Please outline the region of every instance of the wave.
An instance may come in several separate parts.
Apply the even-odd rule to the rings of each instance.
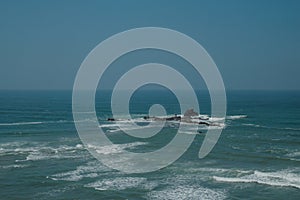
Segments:
[[[14,126],[31,125],[48,124],[61,124],[68,123],[81,122],[94,121],[90,119],[84,119],[82,120],[77,121],[69,120],[64,120],[48,121],[41,121],[25,122],[20,122],[4,123],[0,123],[0,126]]]
[[[69,120],[65,120],[47,121],[41,121],[23,122],[18,122],[4,123],[0,123],[0,126],[14,126],[31,125],[48,124],[63,123],[67,123],[82,122],[91,121],[91,119],[85,119],[83,120],[77,121]],[[150,121],[146,121],[142,118],[133,118],[135,119],[122,120],[118,120],[118,123],[124,123],[128,122],[128,121],[137,123],[142,122],[148,122]],[[235,115],[231,116],[227,116],[226,119],[230,119],[231,120],[243,118],[247,117],[247,115]],[[211,117],[207,119],[212,122],[215,122],[224,120],[224,118]],[[117,126],[117,124],[101,124],[100,127],[110,127]],[[296,130],[300,130],[300,129],[296,128],[297,129],[291,128],[285,128],[287,129]],[[165,116],[161,116],[167,118],[167,117],[171,117],[174,115],[169,115]],[[208,117],[208,115],[199,115],[199,117],[204,117],[202,116]],[[182,115],[177,115],[180,116],[184,116]],[[141,115],[144,116],[146,115]]]
[[[211,168],[203,167],[201,168],[190,168],[184,169],[188,172],[203,172],[207,174],[207,173],[211,173],[216,174],[216,173],[220,174],[229,173],[246,174],[252,172],[250,171],[238,169],[234,169],[218,168]]]
[[[79,158],[83,157],[83,151],[80,150],[83,150],[84,149],[83,145],[79,144],[78,144],[75,146],[62,145],[56,148],[52,147],[42,147],[38,148],[38,150],[31,151],[27,157],[26,156],[26,161],[36,161],[40,160],[59,159],[70,159]],[[79,150],[82,152],[77,151]]]
[[[115,123],[113,124],[102,124],[98,126],[101,128],[108,128],[115,127],[119,127],[119,125]]]
[[[239,177],[227,177],[213,176],[213,178],[217,181],[223,182],[240,183],[254,183],[268,185],[272,186],[287,187],[292,187],[300,189],[300,175],[297,173],[292,172],[285,170],[281,171],[275,172],[266,172],[254,171],[252,174],[246,175]]]
[[[296,151],[294,152],[293,152],[286,154],[286,156],[291,157],[300,157],[300,151]]]
[[[130,128],[130,126],[127,127],[129,128],[121,128],[111,129],[107,131],[113,133],[115,132],[124,131],[139,130],[145,129],[147,127],[142,127],[142,126],[135,128]]]
[[[18,142],[14,142],[10,143],[4,143],[0,145],[0,156],[15,155],[21,156],[25,159],[19,159],[14,161],[18,162],[35,161],[39,160],[58,159],[73,158],[77,158],[86,156],[87,152],[83,150],[85,149],[84,148],[82,144],[76,144],[75,146],[63,145],[62,145],[55,147],[50,146],[50,144],[46,143],[28,142],[24,142],[22,143]]]
[[[194,135],[201,134],[199,132],[195,131],[178,131],[178,133],[183,134]]]
[[[35,125],[45,123],[43,122],[38,121],[36,122],[21,122],[7,123],[0,123],[0,126],[13,126],[28,125]]]
[[[106,155],[111,154],[115,154],[122,153],[127,149],[134,149],[135,147],[148,144],[149,143],[143,142],[135,142],[131,143],[119,144],[115,144],[104,146],[97,146],[90,144],[87,145],[88,148],[95,149],[97,153]]]
[[[300,128],[296,128],[286,127],[282,129],[288,130],[299,131],[300,131]]]
[[[265,127],[257,124],[246,123],[241,124],[245,126],[258,127]]]
[[[37,125],[42,124],[61,123],[71,123],[75,121],[62,120],[58,120],[56,121],[42,121],[26,122],[21,122],[5,123],[0,123],[0,126],[14,126],[29,125]]]
[[[132,188],[136,188],[151,189],[151,183],[150,185],[146,178],[142,177],[118,177],[116,178],[110,178],[101,180],[91,183],[85,185],[84,187],[90,187],[95,189],[96,190],[115,190],[117,191],[124,190]]]
[[[11,165],[6,165],[0,166],[0,168],[4,169],[19,168],[24,168],[29,166],[30,165],[18,164],[15,164]]]
[[[172,186],[174,187],[169,187],[165,189],[157,191],[152,191],[147,195],[149,199],[198,199],[213,200],[217,200],[226,199],[226,195],[224,191],[218,190],[214,190],[207,188],[206,188],[199,186]]]
[[[151,121],[142,119],[137,121],[145,123],[153,122],[153,124],[145,126],[132,126],[131,123],[134,122],[138,122],[133,120],[131,120],[117,121],[116,123],[106,124],[102,124],[98,126],[101,128],[107,128],[106,132],[113,132],[124,131],[137,130],[151,128],[156,128],[162,126],[161,122],[155,123],[157,121]],[[173,128],[179,128],[179,125],[182,125],[186,127],[198,127],[194,130],[196,131],[199,129],[203,130],[214,129],[223,129],[227,126],[226,125],[225,123],[214,122],[209,126],[198,124],[199,120],[194,122],[174,121],[166,121],[164,125],[164,127]],[[121,127],[123,128],[121,130],[120,126]]]
[[[300,159],[294,158],[289,158],[289,160],[294,161],[300,162]]]
[[[102,173],[109,172],[113,171],[111,169],[107,167],[102,164],[97,160],[98,161],[89,162],[85,165],[78,166],[75,170],[73,170],[56,174],[49,176],[46,177],[56,181],[60,180],[67,181],[78,181],[84,178],[93,178],[97,177]]]
[[[8,143],[4,143],[0,144],[0,155],[14,155],[23,154],[27,154],[31,152],[37,151],[42,147],[34,146],[31,145],[36,145],[33,141],[32,143],[24,142],[10,142]],[[27,146],[30,145],[30,147]]]
[[[217,171],[222,173],[232,169],[221,169],[203,168],[199,167],[191,168],[195,164],[192,162],[185,162],[181,163],[167,167],[171,170],[169,174],[163,178],[160,177],[158,182],[160,186],[164,187],[155,188],[155,190],[152,190],[147,194],[146,199],[209,199],[217,200],[220,199],[226,199],[227,197],[226,190],[224,189],[207,188],[199,184],[207,182],[211,178],[210,174],[208,170],[215,174]],[[198,170],[202,170],[201,172]]]
[[[233,115],[231,116],[227,116],[226,119],[235,120],[236,119],[247,118],[247,115]]]
[[[19,159],[15,161],[17,162],[36,161],[54,159],[66,159],[83,158],[81,159],[91,158],[91,156],[82,144],[66,145],[61,145],[54,147],[49,143],[43,143],[25,142],[21,143],[17,142],[13,142],[11,143],[6,143],[0,144],[0,156],[7,155],[18,155],[24,157],[24,159]],[[122,153],[127,150],[134,150],[138,146],[144,145],[149,143],[143,142],[134,142],[132,143],[119,144],[115,144],[104,146],[100,146],[88,144],[87,147],[93,149],[100,154],[106,155]]]
[[[282,130],[289,130],[296,131],[300,131],[300,128],[284,127],[275,127],[262,125],[249,123],[244,123],[241,125],[248,126],[259,128],[271,129]]]
[[[208,121],[215,122],[221,121],[225,119],[221,117],[210,117]]]
[[[294,151],[296,152],[292,152],[285,155],[287,156],[289,160],[293,161],[297,161],[298,163],[300,160],[300,152],[298,151]]]

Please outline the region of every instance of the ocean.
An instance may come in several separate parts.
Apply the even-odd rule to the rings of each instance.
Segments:
[[[86,150],[77,133],[72,116],[72,91],[0,91],[0,199],[144,199],[252,199],[300,199],[300,92],[294,91],[227,91],[227,115],[221,136],[211,153],[203,159],[198,158],[199,149],[206,132],[205,130],[176,133],[176,126],[169,125],[162,129],[158,136],[148,139],[143,138],[134,140],[118,129],[117,122],[107,122],[107,118],[112,117],[110,106],[110,91],[97,92],[96,109],[99,122],[106,135],[113,141],[114,145],[102,148],[101,152],[106,155],[113,155],[123,151],[148,152],[162,147],[167,143],[177,134],[195,134],[196,136],[191,146],[177,161],[166,167],[154,172],[135,174],[129,174],[109,168],[96,159]],[[170,115],[180,112],[178,102],[172,93],[164,90],[144,90],[134,94],[130,103],[130,108],[133,118],[141,118],[147,115],[149,107],[154,103],[158,103],[164,106]],[[210,106],[208,94],[204,91],[198,91],[201,114],[209,115]]]

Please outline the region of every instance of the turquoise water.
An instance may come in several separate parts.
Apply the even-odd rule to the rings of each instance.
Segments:
[[[0,189],[1,199],[300,199],[300,92],[242,91],[231,91],[227,92],[228,102],[228,116],[226,120],[226,126],[217,144],[211,153],[203,159],[198,159],[198,152],[205,134],[205,129],[197,134],[193,143],[186,153],[178,160],[169,166],[158,171],[142,174],[126,174],[106,167],[90,155],[81,142],[77,134],[72,117],[71,104],[71,91],[65,91],[35,92],[31,91],[0,91]],[[176,126],[166,126],[159,135],[149,140],[145,139],[133,139],[125,135],[112,123],[108,123],[104,120],[112,115],[109,106],[109,91],[97,95],[96,106],[99,122],[109,138],[116,144],[101,150],[106,154],[114,154],[124,150],[142,152],[152,151],[165,145],[176,133]],[[140,117],[147,113],[149,106],[154,103],[159,103],[165,106],[168,114],[179,113],[178,103],[170,92],[164,91],[143,91],[135,94],[130,105],[130,109],[134,117]],[[202,113],[209,114],[210,106],[206,92],[199,92]],[[192,132],[178,134],[196,134]]]

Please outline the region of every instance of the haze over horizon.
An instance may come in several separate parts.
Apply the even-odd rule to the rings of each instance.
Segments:
[[[115,34],[129,29],[141,27],[162,27],[177,30],[193,38],[205,48],[217,65],[222,75],[226,89],[231,90],[300,90],[300,23],[300,1],[294,1],[211,1],[207,2],[199,1],[178,2],[158,1],[150,2],[126,1],[37,1],[32,0],[28,1],[0,1],[0,62],[0,90],[71,90],[73,85],[76,74],[83,60],[92,49],[102,41]],[[119,73],[116,69],[111,73]],[[139,61],[147,60],[143,58]],[[160,59],[170,60],[165,58]]]

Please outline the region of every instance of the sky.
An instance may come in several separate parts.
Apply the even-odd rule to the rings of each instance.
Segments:
[[[39,0],[33,1],[1,0],[0,5],[0,89],[9,90],[67,90],[72,89],[77,71],[84,59],[92,49],[102,41],[115,34],[129,29],[141,27],[162,27],[177,30],[193,38],[203,46],[214,60],[222,76],[226,89],[231,90],[300,90],[300,1],[253,0],[205,1],[143,1],[139,0],[135,1],[93,1],[57,0],[49,1]],[[117,67],[114,72],[118,73]]]

